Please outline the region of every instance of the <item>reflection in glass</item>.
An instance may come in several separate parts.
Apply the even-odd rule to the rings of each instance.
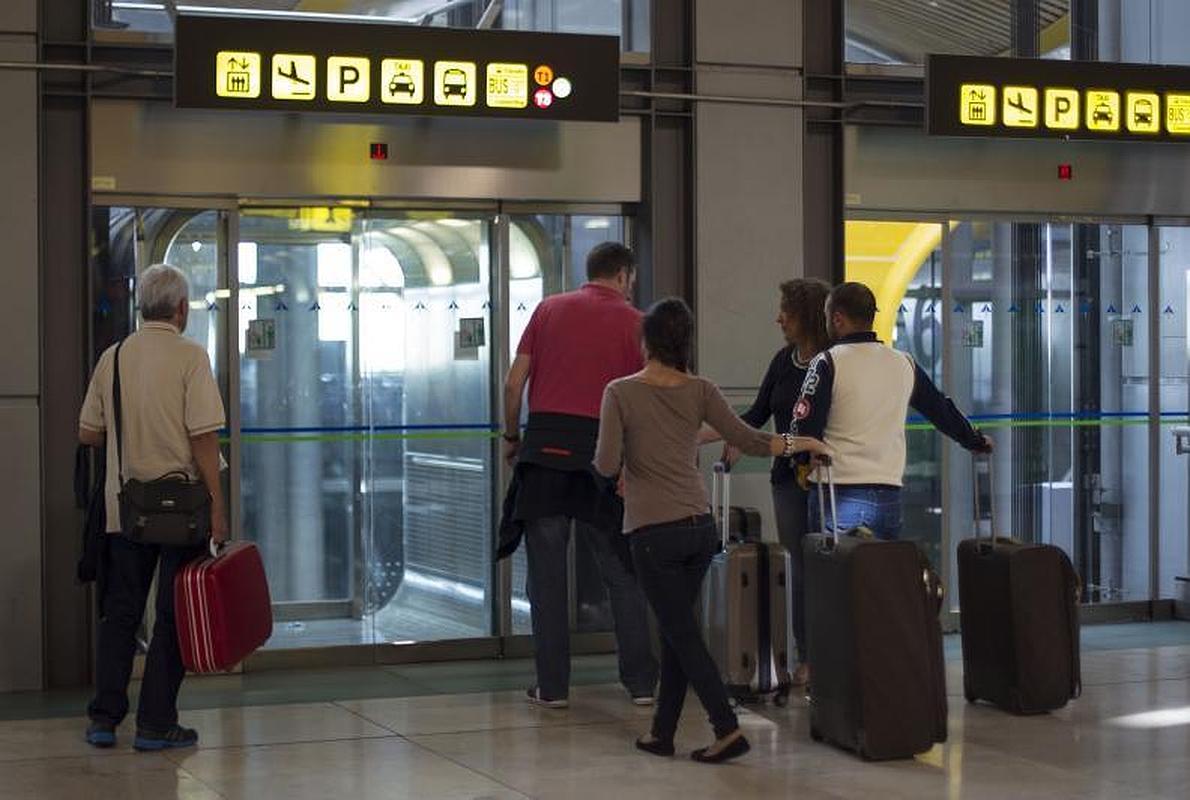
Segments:
[[[992,56],[1009,55],[1012,47],[1012,17],[1016,4],[1005,0],[981,3],[977,10],[963,0],[846,0],[846,61],[854,63],[899,64],[923,64],[928,53]],[[1039,52],[1046,58],[1070,58],[1070,0],[1039,0],[1036,5]]]
[[[488,0],[295,0],[189,0],[177,4],[179,11],[274,19],[300,19],[316,21],[372,22],[383,21],[398,24],[475,29],[491,4]],[[650,0],[503,0],[492,26],[497,29],[620,36],[624,51],[648,52]],[[99,3],[92,22],[97,30],[130,30],[172,38],[173,26],[165,4],[159,0],[105,0]]]

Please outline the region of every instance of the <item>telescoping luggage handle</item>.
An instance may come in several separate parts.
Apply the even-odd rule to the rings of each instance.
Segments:
[[[722,548],[725,552],[729,543],[730,515],[730,478],[731,464],[725,461],[718,461],[713,465],[712,508],[712,516],[718,507],[718,517],[721,528],[721,542]]]
[[[979,462],[985,459],[988,463],[988,496],[991,500],[991,506],[988,517],[988,532],[991,536],[991,546],[996,547],[996,457],[990,453],[974,453],[971,462],[971,495],[975,511],[975,539],[980,538],[979,533],[980,524],[983,520],[983,510],[979,501]]]
[[[837,518],[837,507],[836,492],[831,473],[831,460],[829,456],[819,455],[815,459],[819,472],[824,473],[826,486],[829,492],[831,509],[831,520],[829,532],[833,534],[835,545],[839,540],[839,528]],[[827,527],[823,481],[819,480],[817,484],[817,488],[821,523],[823,528],[823,532],[827,532]]]

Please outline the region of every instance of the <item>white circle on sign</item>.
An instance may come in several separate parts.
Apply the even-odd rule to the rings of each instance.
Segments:
[[[557,98],[564,99],[571,95],[573,88],[571,82],[566,77],[558,77],[553,84],[553,93]]]

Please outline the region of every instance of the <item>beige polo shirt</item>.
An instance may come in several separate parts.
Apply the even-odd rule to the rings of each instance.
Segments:
[[[124,342],[120,355],[124,479],[153,480],[171,472],[184,471],[197,480],[199,476],[190,447],[190,438],[221,429],[226,424],[223,402],[205,349],[168,323],[147,322]],[[118,502],[119,478],[112,392],[115,345],[103,352],[95,368],[80,415],[80,427],[96,432],[114,434],[106,437],[106,502],[107,532],[120,531]]]

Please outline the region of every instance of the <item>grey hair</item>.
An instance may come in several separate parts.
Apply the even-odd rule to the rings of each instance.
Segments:
[[[185,275],[175,267],[165,264],[156,264],[147,268],[141,275],[138,282],[137,295],[138,305],[143,319],[147,321],[168,321],[174,317],[180,304],[189,301],[189,284]]]

